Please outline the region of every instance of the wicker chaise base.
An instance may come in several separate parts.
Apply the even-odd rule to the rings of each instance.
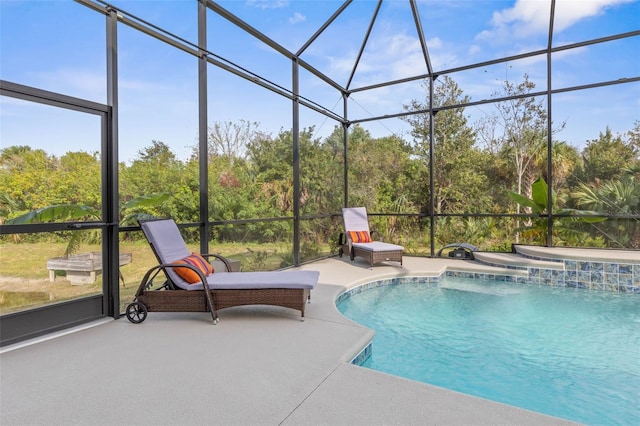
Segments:
[[[310,289],[296,289],[266,288],[264,289],[236,289],[211,290],[212,301],[216,310],[237,306],[248,305],[268,305],[285,307],[300,311],[303,319],[306,305],[310,295]],[[184,290],[145,290],[137,297],[137,301],[145,305],[148,312],[209,312],[210,310],[203,290],[188,291]]]
[[[367,250],[353,246],[350,254],[349,249],[347,244],[344,244],[341,249],[341,253],[349,253],[352,261],[353,261],[355,257],[362,257],[372,266],[377,263],[388,261],[398,261],[402,266],[403,250],[379,251]]]
[[[398,261],[402,266],[402,259],[403,253],[401,250],[385,251],[376,251],[366,250],[356,247],[352,247],[353,253],[353,257],[361,257],[365,259],[372,265],[385,261]]]

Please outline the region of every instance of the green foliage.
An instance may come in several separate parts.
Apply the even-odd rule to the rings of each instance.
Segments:
[[[67,204],[49,206],[31,211],[5,222],[9,224],[42,223],[47,222],[65,221],[78,220],[99,220],[101,215],[99,210],[87,206]]]
[[[640,174],[634,169],[624,169],[624,175],[618,180],[614,180],[599,184],[593,184],[589,185],[581,183],[571,195],[576,201],[576,205],[600,211],[604,211],[613,216],[629,216],[629,218],[611,218],[599,228],[601,234],[607,236],[608,240],[620,247],[640,248],[640,220],[632,218],[640,212]]]
[[[68,221],[99,221],[101,217],[101,211],[88,206],[71,204],[63,204],[44,207],[36,210],[31,211],[12,219],[6,221],[6,224],[16,225],[28,223],[38,223]],[[163,193],[142,196],[129,201],[122,206],[120,211],[121,217],[121,226],[134,225],[136,220],[148,218],[154,216],[144,212],[144,210],[162,203],[168,199],[170,195]],[[81,243],[86,240],[91,243],[96,243],[100,238],[97,231],[86,234],[83,232],[72,232],[70,234],[68,243],[64,253],[65,257],[77,251]]]
[[[556,215],[569,217],[572,222],[593,223],[602,222],[606,220],[606,216],[601,218],[602,214],[597,212],[571,209],[564,209],[556,210],[556,195],[555,191],[551,190],[551,200],[549,200],[549,192],[547,182],[540,176],[531,186],[531,191],[532,197],[528,198],[522,195],[512,191],[508,191],[509,197],[523,207],[528,208],[536,217],[532,218],[529,223],[518,229],[527,238],[531,238],[537,241],[543,245],[547,245],[548,241],[548,227],[549,225],[548,216],[552,211]],[[557,235],[577,239],[584,233],[569,226],[565,218],[558,218],[554,222],[553,228]]]
[[[482,165],[489,159],[476,145],[475,131],[468,123],[463,108],[440,110],[434,118],[433,165],[434,193],[434,213],[463,213],[473,211],[484,211],[491,205],[487,190],[489,182]],[[413,202],[419,206],[420,211],[429,211],[430,207],[427,203],[429,199],[430,152],[431,148],[430,142],[431,127],[428,114],[422,113],[404,119],[412,126],[414,153],[419,160],[417,174],[413,176],[416,180],[412,184],[418,184],[419,192],[414,191]],[[446,106],[469,102],[470,98],[464,95],[458,84],[447,75],[435,82],[433,103],[438,106]],[[423,103],[414,100],[411,105],[404,105],[407,111],[423,111],[427,109],[428,99]],[[476,201],[472,204],[468,203],[470,198]]]
[[[604,133],[600,132],[598,139],[590,140],[582,153],[582,159],[583,163],[576,173],[576,177],[581,184],[599,183],[612,180],[617,180],[621,179],[626,168],[635,167],[640,163],[640,148],[633,132],[629,132],[628,138],[618,135],[613,135],[610,128],[607,127]]]
[[[98,206],[100,194],[100,162],[97,155],[82,152],[68,153],[60,158],[48,155],[44,150],[21,146],[14,146],[0,150],[0,187],[2,192],[13,199],[18,201],[25,211],[38,209],[43,206],[57,204],[74,204],[81,202],[86,205]],[[15,210],[14,215],[22,213]]]
[[[6,193],[0,192],[0,224],[4,223],[5,218],[13,216],[15,211],[24,210],[21,208],[20,201],[15,200],[10,196]]]
[[[393,136],[378,139],[372,138],[368,131],[357,125],[351,128],[348,134],[349,182],[349,204],[364,206],[371,212],[389,211],[398,213],[405,212],[415,212],[416,208],[411,201],[411,197],[407,196],[415,185],[411,178],[412,148],[400,138]],[[342,173],[336,172],[337,179],[333,192],[343,187]],[[382,233],[386,233],[386,226],[377,228]]]
[[[166,202],[170,197],[168,193],[160,193],[156,194],[143,195],[130,200],[122,205],[120,209],[120,226],[131,226],[136,225],[139,220],[153,217],[155,216],[147,212],[149,210]]]

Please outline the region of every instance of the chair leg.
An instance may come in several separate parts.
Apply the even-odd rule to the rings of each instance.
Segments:
[[[205,288],[204,293],[205,291],[205,297],[212,316],[213,323],[214,325],[218,323],[219,322],[219,318],[213,302],[211,292],[210,290]]]

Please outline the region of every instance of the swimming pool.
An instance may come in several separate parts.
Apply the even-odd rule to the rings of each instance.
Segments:
[[[371,354],[362,365],[377,370],[547,414],[588,424],[636,425],[640,416],[640,299],[635,295],[472,279],[445,277],[438,284],[407,278],[407,283],[376,286],[344,295],[336,304],[344,315],[376,331]]]

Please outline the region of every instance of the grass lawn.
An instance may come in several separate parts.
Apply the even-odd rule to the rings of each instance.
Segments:
[[[54,282],[50,281],[47,266],[48,259],[62,256],[66,247],[64,243],[15,243],[4,241],[0,246],[0,315],[47,304],[102,293],[102,276],[98,274],[95,283],[80,285],[73,285],[66,279],[64,271],[57,271]],[[242,271],[259,270],[274,270],[291,264],[290,245],[284,244],[255,244],[230,243],[215,245],[215,253],[241,261]],[[119,268],[125,282],[120,282],[121,311],[132,301],[136,291],[145,273],[157,263],[152,251],[146,242],[138,242],[122,241],[119,252],[132,254],[132,262]],[[83,245],[76,253],[101,252],[100,245]],[[190,245],[188,249],[199,253],[198,245]]]

